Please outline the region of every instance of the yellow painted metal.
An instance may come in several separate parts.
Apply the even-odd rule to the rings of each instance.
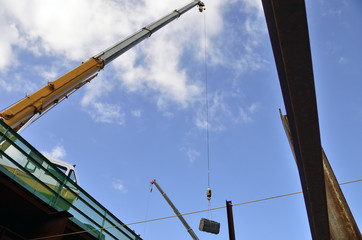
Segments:
[[[88,61],[83,63],[69,72],[52,82],[50,82],[45,86],[32,94],[26,97],[17,103],[0,113],[0,115],[9,126],[15,130],[17,130],[33,117],[35,114],[40,113],[51,107],[63,98],[67,96],[67,94],[81,86],[87,79],[92,78],[93,75],[104,67],[104,62],[100,63],[94,58],[90,58]]]

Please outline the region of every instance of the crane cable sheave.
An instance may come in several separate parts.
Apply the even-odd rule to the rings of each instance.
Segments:
[[[17,131],[26,125],[34,121],[34,115],[45,113],[63,99],[68,97],[69,94],[94,78],[97,72],[104,68],[104,66],[112,61],[136,45],[152,35],[152,34],[172,21],[178,18],[183,14],[192,8],[198,5],[201,13],[204,9],[204,3],[200,1],[192,1],[192,2],[177,10],[175,10],[162,18],[147,26],[120,42],[91,58],[77,67],[33,93],[27,96],[18,102],[5,109],[4,111],[0,112],[0,119],[12,128]]]
[[[199,12],[203,12],[205,9],[206,11],[205,4],[201,1],[200,0],[198,4],[199,8]]]

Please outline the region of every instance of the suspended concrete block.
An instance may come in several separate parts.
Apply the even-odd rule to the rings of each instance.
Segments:
[[[220,223],[210,220],[203,218],[200,221],[199,230],[202,231],[211,233],[216,234],[218,234],[220,229]]]

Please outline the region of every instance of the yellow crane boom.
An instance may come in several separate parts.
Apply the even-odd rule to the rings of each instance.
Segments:
[[[155,22],[145,27],[117,44],[95,56],[54,81],[50,82],[45,86],[6,109],[0,113],[0,119],[4,120],[7,125],[17,131],[27,124],[32,122],[32,119],[39,114],[43,114],[45,110],[49,109],[60,101],[65,98],[73,91],[79,88],[92,79],[97,76],[97,72],[104,68],[104,66],[134,46],[150,36],[155,32],[195,6],[198,5],[201,13],[204,8],[204,3],[200,1],[196,0],[177,10],[175,10],[169,14]]]
[[[17,131],[25,124],[36,114],[40,114],[55,104],[68,95],[71,91],[80,87],[87,81],[84,81],[93,77],[90,77],[103,68],[104,64],[98,62],[95,58],[92,58],[54,81],[49,83],[45,86],[3,111],[0,115],[10,127]]]

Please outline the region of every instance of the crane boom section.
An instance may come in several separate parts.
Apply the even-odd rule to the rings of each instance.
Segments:
[[[154,184],[160,192],[164,198],[171,207],[175,213],[176,215],[182,223],[192,238],[194,240],[199,240],[198,238],[192,229],[188,224],[186,221],[175,206],[174,205],[171,200],[170,200],[166,194],[158,184],[155,179],[150,183],[153,184]]]
[[[56,103],[68,93],[79,86],[84,81],[103,68],[103,64],[100,64],[96,59],[92,58],[84,63],[52,82],[50,82],[45,86],[5,110],[0,114],[4,119],[7,124],[15,130],[17,130],[24,124],[34,115],[44,111]]]
[[[97,55],[91,58],[87,61],[54,81],[49,83],[45,86],[6,109],[0,113],[0,119],[2,119],[11,127],[17,131],[24,125],[33,118],[34,115],[42,113],[56,104],[71,92],[79,88],[96,76],[95,73],[101,70],[107,64],[118,57],[131,48],[145,39],[151,36],[152,33],[158,30],[183,14],[198,4],[200,12],[203,10],[204,4],[200,1],[192,1],[192,2],[181,8],[172,12],[159,20],[143,28],[129,37]]]
[[[196,0],[177,10],[175,10],[169,14],[149,25],[141,29],[137,32],[130,36],[124,40],[116,44],[110,48],[102,52],[94,57],[98,59],[105,62],[105,65],[109,63],[125,52],[133,47],[145,39],[149,37],[155,32],[163,27],[172,21],[176,19],[189,10],[197,5],[201,7],[204,6],[203,2]]]

